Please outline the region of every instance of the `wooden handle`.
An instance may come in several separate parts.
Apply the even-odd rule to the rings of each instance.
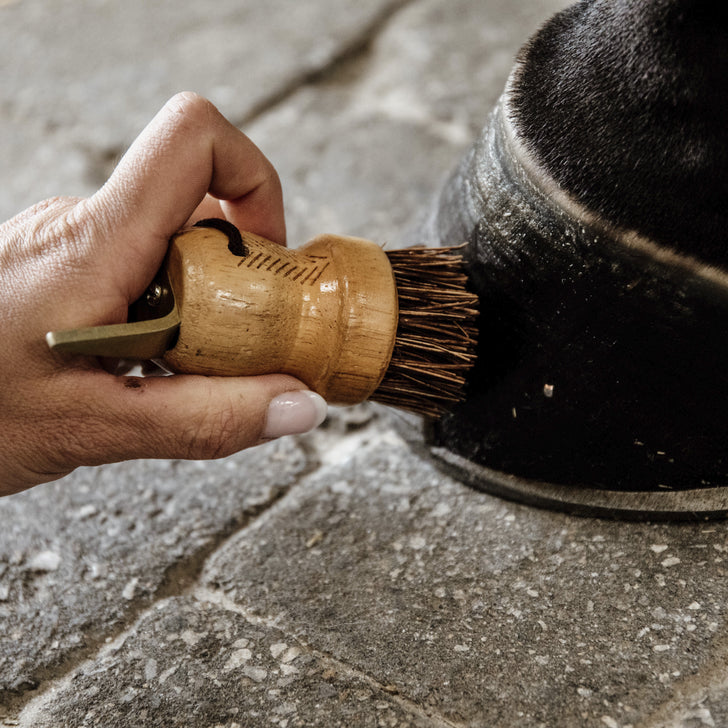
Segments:
[[[165,264],[181,318],[178,343],[164,355],[165,364],[177,372],[222,375],[254,375],[279,372],[294,375],[332,404],[352,404],[367,399],[381,382],[391,359],[398,321],[397,291],[393,273],[386,254],[374,243],[356,238],[322,235],[297,250],[290,250],[255,235],[242,233],[242,245],[233,245],[224,233],[210,228],[194,228],[181,231],[172,240]]]

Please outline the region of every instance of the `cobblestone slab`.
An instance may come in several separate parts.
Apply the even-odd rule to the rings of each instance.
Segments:
[[[249,611],[275,621],[284,631],[387,684],[394,684],[405,697],[466,725],[571,726],[633,725],[663,704],[679,685],[722,656],[726,620],[728,529],[725,524],[659,525],[611,522],[571,517],[503,502],[457,484],[383,434],[346,463],[321,470],[305,489],[297,489],[213,555],[203,576],[206,583]]]
[[[0,103],[0,220],[50,195],[88,194],[105,178],[114,160],[169,97],[180,90],[193,90],[210,97],[231,120],[241,120],[359,44],[402,0],[320,0],[296,4],[283,0],[217,0],[213,3],[131,0],[84,0],[72,3],[61,0],[12,0],[0,3],[0,65],[4,71]]]
[[[222,460],[213,462],[141,461],[93,469],[82,469],[63,480],[0,501],[0,705],[5,691],[23,691],[33,688],[71,655],[88,651],[161,593],[177,591],[195,577],[201,559],[221,539],[246,522],[298,480],[310,463],[294,440],[287,439]]]
[[[133,628],[123,641],[95,660],[85,664],[58,688],[23,713],[18,725],[36,728],[119,726],[134,728],[208,726],[212,728],[239,728],[256,725],[290,728],[301,726],[336,726],[424,728],[442,725],[396,697],[396,693],[305,647],[275,628],[250,622],[240,615],[212,604],[183,599],[173,599],[160,603]]]

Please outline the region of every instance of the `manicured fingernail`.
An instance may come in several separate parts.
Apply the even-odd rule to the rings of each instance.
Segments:
[[[275,397],[269,404],[265,426],[261,436],[262,439],[272,439],[287,435],[304,433],[320,425],[326,417],[327,411],[327,404],[321,396],[309,390],[285,392]]]

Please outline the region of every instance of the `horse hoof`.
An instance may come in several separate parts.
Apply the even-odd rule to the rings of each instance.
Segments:
[[[582,3],[555,17],[526,47],[487,126],[444,187],[425,236],[439,245],[469,240],[466,253],[471,281],[481,303],[479,358],[469,380],[468,398],[450,414],[427,428],[429,452],[472,486],[507,497],[584,514],[642,518],[693,518],[728,514],[728,376],[728,252],[725,248],[728,167],[723,130],[720,149],[699,114],[688,131],[683,110],[663,104],[683,70],[674,68],[651,80],[651,94],[645,92],[643,77],[630,79],[620,52],[618,27],[640,3]],[[727,98],[697,80],[690,106],[725,121]],[[683,150],[665,148],[677,128],[705,136],[702,158],[687,159]],[[588,80],[604,57],[615,65],[614,78],[625,77],[621,86],[579,87],[579,72]],[[581,64],[562,84],[572,95],[554,100],[562,68],[548,67],[571,52]],[[636,22],[629,32],[648,39],[657,37],[655,55],[668,43],[650,28],[657,4],[645,3],[644,29]],[[630,124],[629,113],[655,119],[650,135],[622,138],[615,154],[615,131],[641,127],[639,118]],[[544,133],[544,126],[562,124],[565,141]],[[664,21],[660,32],[684,32]],[[681,118],[662,120],[672,107]],[[701,73],[691,57],[691,73]],[[642,107],[631,103],[643,94]]]

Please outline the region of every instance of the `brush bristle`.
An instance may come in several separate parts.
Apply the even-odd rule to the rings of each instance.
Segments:
[[[465,377],[476,359],[478,297],[466,289],[467,277],[459,253],[460,248],[430,248],[418,247],[386,252],[395,277],[399,302],[399,320],[394,350],[387,372],[371,399],[431,417],[438,417],[464,398]]]

